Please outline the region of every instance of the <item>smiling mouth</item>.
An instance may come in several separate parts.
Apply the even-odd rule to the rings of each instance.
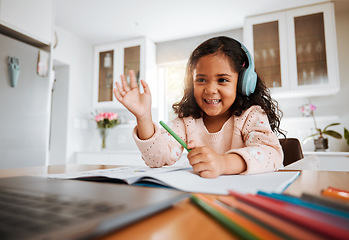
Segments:
[[[221,102],[221,100],[213,99],[204,99],[205,102],[209,104],[219,104],[217,103]]]

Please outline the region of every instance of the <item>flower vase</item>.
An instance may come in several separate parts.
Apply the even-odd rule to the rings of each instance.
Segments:
[[[316,139],[314,138],[315,153],[316,152],[325,152],[328,148],[328,139],[321,136],[320,137]]]
[[[102,141],[101,149],[104,150],[102,149],[106,149],[106,139],[109,132],[109,129],[107,128],[98,128],[99,130]]]

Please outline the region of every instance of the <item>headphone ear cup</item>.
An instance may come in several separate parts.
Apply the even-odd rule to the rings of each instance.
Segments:
[[[248,96],[255,91],[256,86],[257,82],[257,75],[255,71],[254,70],[254,64],[253,59],[246,47],[241,43],[240,42],[241,47],[245,53],[248,59],[248,64],[249,62],[248,68],[242,71],[241,72],[239,76],[239,90],[243,95]]]
[[[238,90],[245,96],[248,96],[254,92],[255,90],[256,85],[257,81],[257,75],[254,70],[248,68],[244,70],[239,74],[238,86]]]
[[[246,71],[246,69],[245,69],[241,71],[238,78],[238,93],[239,91],[242,95],[246,95],[244,93],[243,87],[244,88],[243,84],[244,80],[244,76]]]

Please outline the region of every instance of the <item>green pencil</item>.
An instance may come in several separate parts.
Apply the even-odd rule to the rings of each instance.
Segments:
[[[188,152],[192,149],[187,149],[187,144],[176,134],[162,121],[160,121],[160,123],[164,128],[166,130],[182,145]]]
[[[210,215],[230,231],[235,234],[242,239],[253,239],[257,240],[258,238],[242,227],[233,221],[231,220],[222,213],[220,212],[214,207],[204,201],[197,196],[193,195],[191,197],[191,201],[194,203]]]

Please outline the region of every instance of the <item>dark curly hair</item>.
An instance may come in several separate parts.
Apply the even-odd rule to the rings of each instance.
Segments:
[[[195,101],[194,94],[193,73],[200,58],[212,54],[222,54],[228,57],[232,68],[239,74],[246,68],[248,67],[248,59],[246,54],[242,48],[240,43],[234,39],[223,36],[215,37],[208,40],[199,45],[193,52],[188,62],[186,69],[185,84],[184,95],[180,102],[173,104],[172,107],[179,118],[187,117],[191,116],[196,119],[202,117],[202,111]],[[230,109],[235,116],[240,116],[244,111],[253,105],[259,105],[265,112],[268,118],[272,131],[286,136],[280,128],[279,128],[282,115],[282,111],[278,108],[278,104],[275,100],[271,98],[269,90],[257,74],[257,84],[254,92],[248,96],[245,96],[238,91],[234,102]]]

